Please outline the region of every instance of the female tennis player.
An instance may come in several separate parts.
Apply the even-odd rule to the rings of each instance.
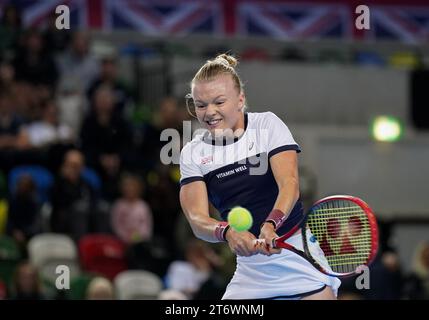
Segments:
[[[238,60],[229,55],[223,54],[204,64],[195,75],[191,83],[190,104],[198,120],[207,130],[198,135],[182,149],[180,166],[181,172],[181,182],[180,199],[183,210],[196,237],[209,242],[218,242],[227,241],[230,248],[237,256],[237,266],[236,271],[225,292],[223,299],[335,299],[340,282],[337,278],[328,276],[320,272],[303,258],[289,251],[255,244],[254,239],[264,239],[268,245],[280,234],[284,234],[299,222],[303,215],[302,203],[299,198],[297,154],[301,151],[284,122],[271,112],[255,113],[245,112],[245,96],[242,83],[235,69]],[[228,212],[235,206],[245,207],[252,213],[253,224],[249,231],[237,232],[226,223]],[[220,213],[223,221],[214,220],[209,214],[209,200]],[[302,247],[300,231],[287,240],[297,248]],[[323,255],[317,243],[311,243],[313,251]]]

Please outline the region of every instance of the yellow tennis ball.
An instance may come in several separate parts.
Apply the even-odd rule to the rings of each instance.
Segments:
[[[246,231],[250,229],[253,223],[253,219],[251,213],[246,209],[242,207],[235,207],[229,212],[228,217],[228,221],[229,225],[237,231],[239,232],[244,231]]]

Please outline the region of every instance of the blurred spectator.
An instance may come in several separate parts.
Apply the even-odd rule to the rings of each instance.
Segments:
[[[161,225],[159,227],[163,230],[164,226],[168,226],[167,229],[172,232],[168,236],[164,233],[153,234],[154,220],[150,206],[144,202],[144,206],[140,207],[138,215],[132,217],[129,213],[126,215],[119,213],[118,206],[113,210],[118,210],[117,213],[113,212],[113,221],[114,225],[113,228],[118,230],[119,225],[124,225],[124,222],[120,222],[120,215],[124,217],[129,217],[128,221],[131,222],[136,218],[140,217],[141,221],[137,224],[141,226],[147,225],[140,230],[140,235],[143,231],[148,236],[145,240],[141,238],[141,235],[132,242],[133,238],[128,240],[127,257],[129,267],[133,269],[142,269],[150,271],[161,277],[165,275],[167,269],[170,264],[175,258],[176,253],[175,242],[173,238],[175,226],[175,220],[168,218],[168,213],[156,219],[157,223]],[[125,189],[128,189],[127,193],[135,194],[140,189],[138,193],[142,195],[144,188],[137,188],[136,181],[131,183],[122,183],[125,195]],[[164,198],[165,209],[168,210],[167,202],[178,196],[172,193],[170,200],[166,198],[167,194],[161,194],[158,196]],[[177,199],[174,199],[174,204],[177,204]],[[148,219],[141,219],[146,215]],[[138,181],[138,184],[142,184],[142,181]]]
[[[82,126],[80,137],[83,151],[87,159],[90,166],[95,168],[101,176],[103,183],[103,197],[110,202],[114,201],[119,195],[118,185],[120,177],[121,167],[126,159],[127,155],[128,149],[132,147],[132,134],[130,128],[130,124],[124,120],[121,116],[114,114],[114,97],[112,91],[107,87],[102,86],[95,93],[93,111],[86,118]]]
[[[83,93],[80,89],[78,85],[69,79],[64,78],[59,85],[57,91],[56,101],[58,106],[59,118],[60,122],[74,129],[75,132],[80,132],[81,126],[87,110],[87,103],[86,98]]]
[[[34,266],[28,262],[23,262],[18,265],[16,269],[12,289],[11,300],[44,300],[45,298],[41,288],[41,285],[38,271],[35,266]]]
[[[112,283],[107,279],[103,277],[96,277],[91,280],[91,281],[88,286],[86,294],[86,299],[89,300],[114,300],[115,298],[114,293],[114,289]]]
[[[7,61],[8,60],[4,60],[0,62],[0,90],[3,92],[12,92],[12,87],[14,83],[15,75],[15,70],[12,64]]]
[[[169,266],[166,277],[167,284],[167,288],[179,291],[186,295],[189,298],[193,298],[195,294],[199,291],[201,287],[210,277],[213,272],[213,269],[221,264],[221,260],[208,244],[197,239],[193,239],[188,244],[185,253],[185,261],[175,261]]]
[[[46,86],[34,86],[28,83],[24,82],[17,82],[17,92],[13,95],[19,109],[18,114],[23,118],[25,122],[31,122],[40,120],[42,116],[41,112],[44,109],[40,107],[43,106],[44,102],[51,99],[52,93],[50,89]]]
[[[165,239],[158,237],[153,237],[151,241],[147,242],[137,242],[129,245],[126,253],[127,263],[130,269],[140,269],[149,271],[156,274],[160,277],[164,277],[169,266],[174,259],[174,255],[172,251],[173,243],[168,243]]]
[[[141,199],[143,183],[139,177],[134,175],[127,175],[122,178],[121,185],[121,189],[122,197],[118,200],[115,203],[112,210],[112,226],[115,233],[123,242],[130,244],[130,243],[151,241],[152,235],[153,224],[152,219],[152,214],[150,209],[146,202]]]
[[[398,300],[402,298],[403,284],[404,284],[401,266],[399,262],[399,257],[393,249],[389,247],[386,251],[381,251],[369,268],[370,273],[369,288],[364,288],[358,289],[356,285],[356,281],[361,282],[358,275],[341,279],[342,283],[339,289],[338,298],[340,300]]]
[[[123,115],[124,115],[126,108],[129,104],[131,100],[131,94],[129,89],[125,85],[118,77],[118,62],[114,56],[108,56],[103,58],[101,62],[101,68],[99,76],[90,84],[87,94],[89,101],[93,101],[95,93],[100,87],[105,86],[109,86],[113,92],[114,98],[115,111]]]
[[[396,252],[391,249],[390,250],[382,252],[375,260],[370,269],[370,290],[361,290],[365,298],[371,300],[401,300],[403,288],[403,280],[402,269],[399,262],[399,258]]]
[[[75,136],[72,130],[69,126],[59,123],[57,107],[53,99],[45,100],[41,107],[42,113],[40,121],[33,122],[23,128],[20,135],[21,142],[33,148],[41,148],[56,144],[69,144],[73,142],[75,138]]]
[[[338,291],[338,299],[341,300],[365,300],[364,291],[368,290],[366,289],[358,289],[356,285],[356,281],[358,276],[351,276],[353,277],[348,277],[340,280],[342,281],[342,282],[340,287]],[[373,278],[370,278],[370,288],[371,286],[371,279]],[[372,267],[371,266],[370,271],[371,272],[372,271]]]
[[[13,51],[16,49],[21,31],[21,25],[22,27],[21,18],[21,14],[17,7],[12,4],[7,4],[3,9],[3,14],[0,20],[0,57],[6,56],[9,57],[13,55]]]
[[[71,36],[69,30],[65,29],[57,29],[56,24],[57,14],[53,10],[48,18],[46,31],[44,29],[43,35],[47,52],[53,54],[59,52],[64,51],[68,45],[70,41]]]
[[[140,153],[142,157],[139,162],[149,169],[153,169],[158,164],[160,157],[160,149],[167,143],[164,141],[160,141],[160,135],[164,129],[175,129],[182,133],[182,122],[184,119],[184,114],[180,108],[179,104],[176,98],[172,97],[164,97],[160,103],[157,111],[155,112],[153,122],[144,126],[143,128],[142,141],[140,148]],[[180,141],[177,141],[178,145],[178,150],[180,150]]]
[[[162,99],[160,103],[157,111],[154,118],[154,123],[157,129],[161,131],[168,128],[181,129],[182,125],[182,115],[179,104],[177,99],[173,97],[167,96]]]
[[[65,154],[63,163],[59,174],[56,179],[52,189],[51,198],[52,207],[51,226],[53,232],[64,233],[71,235],[76,240],[91,231],[91,221],[96,212],[96,200],[94,190],[82,178],[82,172],[84,168],[84,157],[80,151],[76,150],[70,150]]]
[[[36,197],[36,186],[30,175],[21,175],[17,182],[17,190],[11,194],[9,201],[9,212],[7,226],[7,231],[19,244],[24,245],[30,237],[39,232],[40,232],[39,210],[40,210]]]
[[[46,87],[42,86],[35,87],[29,83],[16,81],[15,76],[15,69],[12,63],[5,60],[0,63],[0,92],[10,95],[11,107],[18,116],[24,120],[33,120],[34,118],[35,109],[40,105],[40,98],[49,96],[50,92]]]
[[[407,279],[405,287],[405,297],[409,299],[429,299],[429,242],[422,242],[417,247],[414,255],[413,268],[412,272]]]
[[[51,55],[45,50],[43,37],[39,31],[32,29],[25,34],[23,46],[19,49],[13,63],[16,74],[16,79],[19,81],[24,81],[36,86],[43,85],[54,89],[58,78],[58,72],[54,61]]]
[[[12,149],[20,147],[24,147],[24,145],[21,145],[19,138],[19,133],[23,122],[14,111],[13,104],[14,102],[11,95],[9,93],[0,91],[0,149]]]
[[[98,73],[99,67],[97,59],[90,53],[89,46],[90,46],[88,34],[82,31],[73,33],[71,42],[67,51],[59,56],[57,62],[62,78],[66,78],[74,82],[81,87],[81,90],[85,91],[89,89],[89,84],[93,82]]]
[[[177,250],[175,242],[175,238],[176,226],[181,209],[178,199],[179,189],[179,185],[176,180],[173,179],[172,172],[175,168],[174,166],[168,166],[160,164],[153,171],[149,172],[147,179],[148,181],[148,190],[146,198],[153,212],[154,224],[154,234],[166,240],[175,251]],[[166,220],[170,223],[165,223]]]

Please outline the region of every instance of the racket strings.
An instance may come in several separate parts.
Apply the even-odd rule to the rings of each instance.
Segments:
[[[313,236],[317,239],[328,263],[334,272],[346,273],[355,271],[358,266],[366,263],[371,251],[371,227],[366,214],[363,209],[351,201],[345,200],[336,200],[322,203],[311,211],[307,223]]]

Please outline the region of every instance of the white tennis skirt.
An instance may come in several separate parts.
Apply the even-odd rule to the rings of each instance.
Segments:
[[[249,257],[237,256],[237,265],[236,270],[230,282],[222,299],[296,299],[314,292],[318,292],[326,286],[329,286],[336,296],[341,282],[338,278],[326,275],[317,270],[312,264],[297,254],[283,248],[281,253],[268,256],[260,254],[254,255]],[[308,241],[308,245],[312,255],[320,257],[320,261],[324,261],[323,265],[329,270],[330,269],[318,242],[314,242]],[[298,249],[302,250],[303,246],[301,232],[298,232],[286,241]],[[310,230],[307,230],[307,238],[312,236]]]

